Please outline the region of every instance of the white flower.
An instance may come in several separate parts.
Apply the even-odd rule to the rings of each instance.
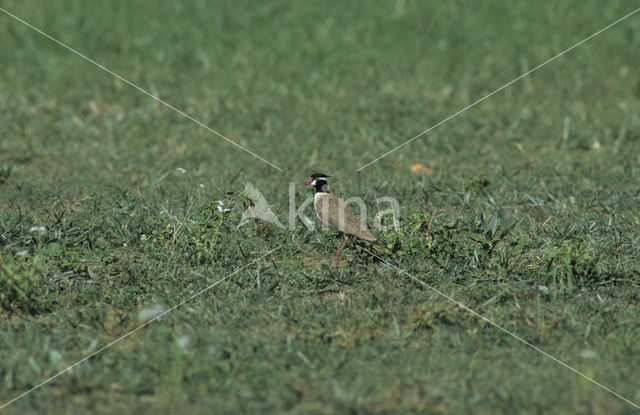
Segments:
[[[200,188],[204,188],[206,186],[203,184],[199,184]]]
[[[35,233],[42,233],[40,234],[46,233],[47,229],[45,226],[33,226],[30,228],[30,232]]]
[[[225,206],[223,201],[222,200],[218,200],[218,202],[217,209],[221,212],[227,212],[231,210],[223,207]]]

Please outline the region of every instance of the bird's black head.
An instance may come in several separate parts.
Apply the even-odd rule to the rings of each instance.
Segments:
[[[325,193],[329,192],[327,180],[330,176],[320,173],[315,173],[310,176],[305,185],[310,185],[315,187],[317,192],[325,192]]]

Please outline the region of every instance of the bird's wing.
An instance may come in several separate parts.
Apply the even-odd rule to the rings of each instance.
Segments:
[[[366,224],[360,221],[351,207],[343,200],[333,195],[329,194],[319,199],[316,208],[319,217],[323,223],[343,233],[354,236],[369,242],[375,242],[376,238],[367,228]]]

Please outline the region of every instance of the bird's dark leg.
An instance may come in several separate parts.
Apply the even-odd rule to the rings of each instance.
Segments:
[[[349,239],[347,235],[343,234],[342,235],[343,239],[344,237],[344,241],[341,245],[341,243],[339,240],[337,253],[336,255],[333,259],[332,261],[332,265],[337,265],[342,249],[345,247]]]

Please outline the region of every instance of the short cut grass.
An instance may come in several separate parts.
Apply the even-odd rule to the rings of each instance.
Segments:
[[[298,206],[310,193],[300,185],[311,171],[327,171],[338,196],[362,196],[373,214],[387,207],[376,199],[388,195],[400,201],[400,216],[387,232],[378,232],[377,254],[636,403],[640,402],[640,74],[640,15],[631,17],[356,175],[359,167],[631,11],[630,2],[564,1],[331,2],[167,1],[106,2],[5,0],[1,6],[283,168],[282,174],[0,12],[0,403],[5,402],[275,247],[283,248],[4,409],[9,413],[211,413],[558,413],[623,414],[634,408],[377,260],[353,244],[346,247],[339,267],[328,265],[335,248],[334,232],[310,232],[299,220],[293,232],[259,220],[237,227],[249,201],[243,189],[250,180],[285,224],[289,209],[288,182],[294,182]]]

